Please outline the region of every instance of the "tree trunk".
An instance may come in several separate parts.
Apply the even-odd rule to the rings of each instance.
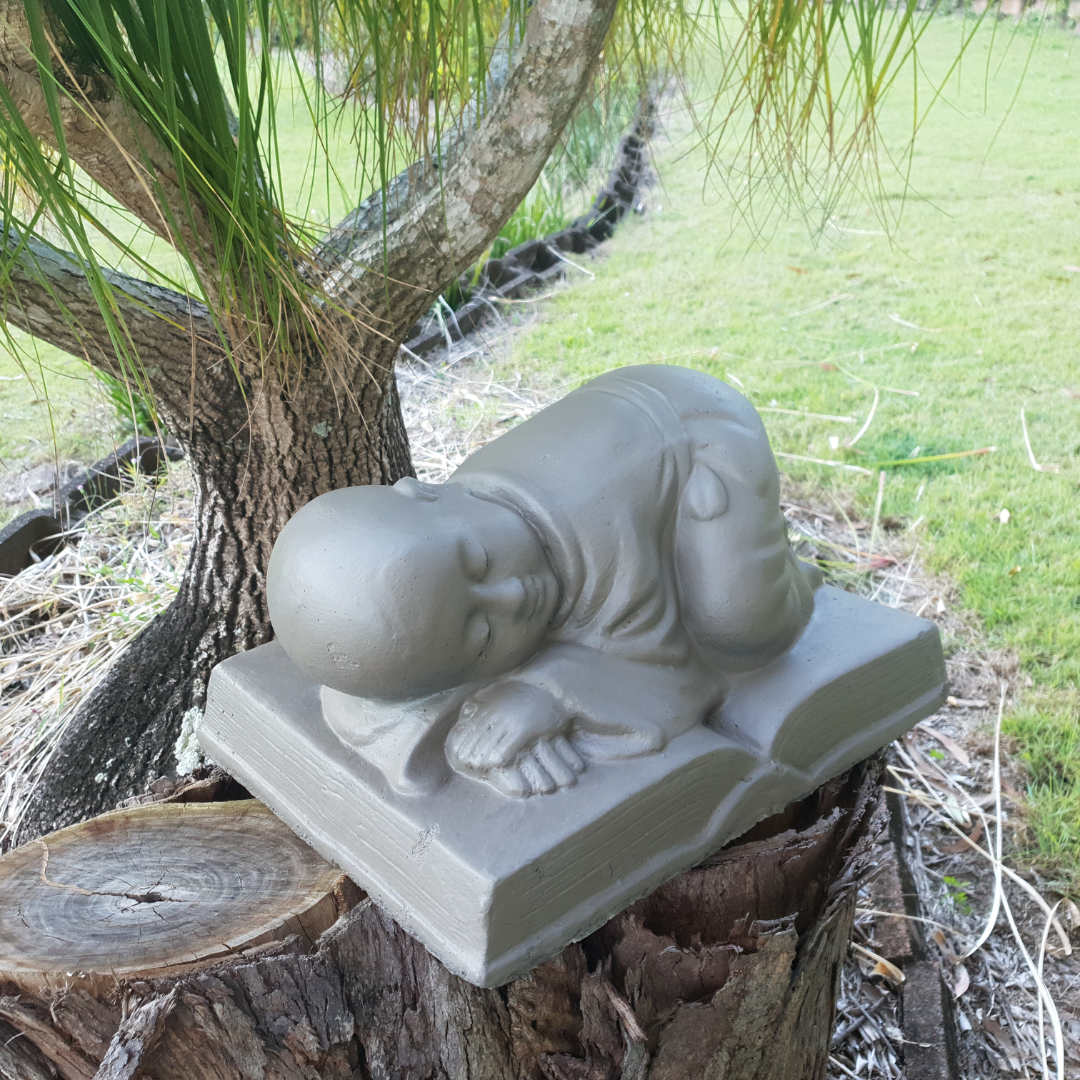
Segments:
[[[187,454],[195,485],[195,517],[190,558],[176,599],[136,640],[74,716],[49,764],[19,831],[19,843],[113,808],[123,799],[143,790],[159,775],[175,772],[174,748],[185,712],[203,707],[210,670],[223,658],[271,639],[265,600],[265,572],[274,540],[286,521],[309,499],[334,488],[359,484],[387,484],[413,472],[391,364],[369,376],[356,361],[351,368],[353,407],[340,408],[340,391],[327,365],[319,362],[293,392],[279,383],[270,359],[265,377],[239,380],[229,369],[211,385],[199,384],[196,406],[186,418],[180,411],[187,403],[159,389],[159,409]]]
[[[0,1076],[21,1077],[259,1080],[305,1078],[369,1080],[646,1080],[817,1080],[824,1077],[840,970],[846,953],[859,883],[873,865],[874,845],[885,823],[880,756],[856,767],[618,915],[595,933],[505,987],[479,990],[453,975],[369,901],[363,898],[311,947],[305,934],[243,952],[226,960],[162,970],[162,955],[148,954],[114,980],[55,973],[56,966],[73,962],[50,934],[19,944],[20,971],[0,971]],[[101,824],[119,821],[117,815],[87,823],[97,836],[94,862],[63,859],[81,848],[58,834],[45,885],[35,844],[0,859],[0,888],[22,890],[28,925],[37,926],[40,904],[64,912],[64,934],[78,941],[81,903],[86,938],[109,933],[106,906],[140,909],[148,926],[176,904],[139,895],[140,902],[54,888],[78,884],[70,867],[108,861],[100,844],[113,842],[127,855],[148,847],[115,825],[107,842]],[[249,825],[224,846],[205,830],[202,840],[184,837],[185,863],[206,862],[210,881],[230,858],[244,872],[259,862],[248,853],[267,847],[257,823],[281,829],[267,814],[248,813]],[[129,857],[125,880],[163,893],[180,888],[167,854]],[[264,922],[245,905],[222,912],[201,934],[188,916],[189,949],[228,937],[230,918],[250,928]],[[35,948],[47,977],[29,975]],[[82,943],[78,955],[93,955],[92,944]]]

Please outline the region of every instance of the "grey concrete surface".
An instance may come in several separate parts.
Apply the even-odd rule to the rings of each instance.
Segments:
[[[936,626],[821,584],[821,574],[793,556],[779,504],[779,476],[764,427],[751,403],[721,380],[684,368],[646,364],[598,376],[475,453],[441,486],[406,478],[392,487],[354,487],[330,492],[310,502],[283,529],[269,563],[266,595],[278,641],[218,665],[212,676],[199,743],[323,855],[338,864],[451,969],[479,985],[496,985],[517,976],[758,822],[892,740],[939,705],[947,682]]]

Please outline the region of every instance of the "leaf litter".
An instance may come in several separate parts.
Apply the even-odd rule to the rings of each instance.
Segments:
[[[818,561],[830,583],[936,621],[943,636],[952,691],[943,709],[920,723],[890,750],[889,781],[900,815],[905,857],[918,894],[922,935],[952,991],[959,1076],[966,1080],[1017,1077],[1078,1080],[1080,1073],[1080,916],[1075,900],[1025,866],[1024,775],[1001,747],[1000,717],[1025,683],[1014,656],[981,648],[978,625],[957,610],[955,587],[921,567],[913,530],[881,525],[881,477],[873,521],[865,522],[840,503],[824,508],[821,489],[785,484],[783,504],[794,548],[803,557]],[[874,905],[872,882],[861,896],[853,933],[853,950],[844,968],[828,1077],[903,1077],[903,1038],[899,983],[875,960],[877,939],[899,916],[912,923],[899,898],[887,913]],[[881,865],[895,859],[888,838],[881,849]]]
[[[177,591],[187,562],[194,505],[189,469],[181,464],[171,466],[162,482],[134,472],[126,489],[115,499],[90,513],[68,535],[70,542],[17,575],[0,580],[0,850],[8,850],[32,789],[76,706],[96,685],[138,632],[169,603]]]

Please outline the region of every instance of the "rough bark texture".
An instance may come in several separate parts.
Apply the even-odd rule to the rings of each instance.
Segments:
[[[399,345],[437,291],[487,246],[534,181],[588,83],[617,0],[537,0],[530,13],[525,39],[487,116],[463,148],[456,145],[443,186],[413,185],[408,199],[397,194],[386,246],[352,214],[320,253],[311,270],[345,315],[329,314],[316,336],[291,341],[292,355],[253,356],[236,327],[220,329],[204,306],[184,295],[118,275],[112,279],[126,328],[166,425],[183,447],[194,472],[197,510],[190,561],[177,599],[136,641],[71,722],[19,829],[19,842],[108,809],[173,767],[172,752],[183,713],[203,705],[209,671],[220,659],[270,638],[263,579],[272,544],[283,524],[303,503],[328,490],[347,485],[394,482],[412,469],[392,371]],[[166,234],[161,204],[190,225],[189,250],[210,250],[200,217],[188,218],[166,154],[126,111],[107,79],[64,67],[62,42],[53,68],[71,97],[62,111],[69,150],[76,162],[157,233]],[[117,375],[117,358],[92,293],[76,261],[31,244],[23,250],[4,284],[5,317],[12,323]],[[0,3],[0,76],[36,135],[53,140],[28,40],[22,0]],[[213,296],[217,288],[208,256],[195,262]]]
[[[180,412],[187,402],[162,392],[157,400],[168,425],[184,445],[196,485],[196,520],[190,558],[178,595],[169,608],[139,636],[72,721],[53,758],[19,834],[22,841],[109,808],[174,767],[173,750],[183,713],[203,705],[210,669],[224,656],[270,639],[270,626],[265,604],[264,573],[275,537],[288,518],[313,496],[349,484],[391,483],[412,471],[391,366],[384,366],[381,381],[357,378],[353,407],[339,409],[339,392],[326,365],[316,364],[292,394],[285,390],[274,371],[239,382],[223,362],[216,369],[199,366],[196,405],[189,417]]]
[[[48,995],[0,997],[0,1021],[22,1036],[0,1045],[0,1074],[5,1077],[124,1078],[243,1080],[311,1078],[363,1080],[646,1080],[818,1080],[824,1076],[840,969],[848,944],[858,886],[871,867],[875,840],[884,827],[880,758],[861,765],[621,913],[594,934],[505,987],[483,991],[456,978],[369,901],[363,901],[324,935],[312,953],[295,943],[174,978],[136,978],[120,982],[110,995],[92,996],[73,983]]]
[[[44,9],[45,25],[54,48],[52,71],[61,90],[59,106],[68,153],[91,177],[154,232],[172,243],[177,237],[205,274],[214,272],[213,244],[207,216],[198,203],[186,203],[171,155],[158,143],[152,132],[120,98],[111,79],[98,70],[76,61],[59,23]],[[30,48],[30,31],[23,0],[0,0],[0,75],[15,107],[33,136],[55,148],[57,139],[40,81],[37,62]]]
[[[405,283],[444,283],[467,268],[489,245],[499,229],[489,229],[490,221],[504,222],[530,190],[592,76],[616,5],[614,0],[539,0],[528,17],[524,43],[502,89],[474,138],[470,140],[441,184],[388,227],[385,248],[381,238],[360,233],[356,245],[326,278],[326,287],[338,302],[368,313],[377,322],[408,327],[427,308],[430,296]]]

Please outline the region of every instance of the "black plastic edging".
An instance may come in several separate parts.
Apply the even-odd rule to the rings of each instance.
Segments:
[[[899,900],[907,917],[902,920],[911,954],[901,965],[905,976],[901,989],[901,1025],[904,1041],[904,1076],[909,1080],[956,1080],[959,1076],[956,1024],[952,991],[943,978],[940,956],[928,942],[924,927],[929,924],[921,904],[904,837],[909,827],[905,806],[899,795],[890,791],[886,797],[890,817],[888,841],[891,845],[898,872]]]
[[[37,509],[18,516],[0,531],[0,575],[12,576],[54,553],[65,543],[72,527],[92,510],[115,497],[121,489],[132,465],[140,473],[157,474],[167,460],[176,461],[182,458],[182,451],[155,438],[134,437],[53,493],[54,509]]]
[[[541,239],[530,240],[509,251],[503,257],[487,260],[475,282],[469,272],[458,278],[462,291],[473,293],[467,303],[440,321],[430,315],[414,324],[403,347],[407,353],[420,356],[448,343],[459,341],[478,326],[484,316],[492,311],[492,302],[502,299],[521,299],[527,294],[566,274],[568,263],[560,255],[581,255],[610,238],[619,222],[636,208],[639,190],[647,165],[647,141],[652,134],[655,110],[651,102],[645,102],[630,130],[620,141],[608,179],[589,211],[564,228]]]

